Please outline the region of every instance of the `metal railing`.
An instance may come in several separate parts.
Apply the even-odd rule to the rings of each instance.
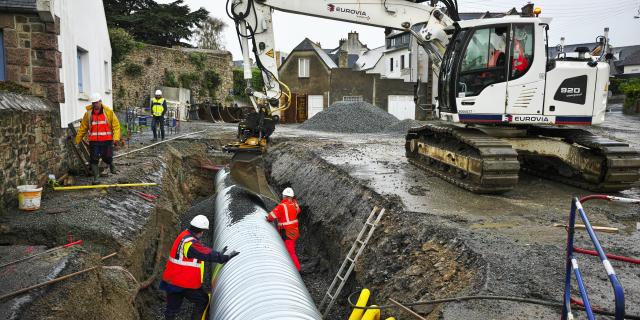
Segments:
[[[592,320],[595,319],[593,311],[576,258],[574,257],[574,253],[584,253],[584,249],[574,247],[574,241],[576,214],[577,213],[583,221],[592,243],[606,271],[613,288],[615,305],[615,320],[624,320],[625,310],[624,293],[623,288],[618,279],[612,266],[605,253],[581,204],[590,200],[597,199],[625,203],[635,203],[640,204],[640,200],[603,195],[591,195],[579,199],[575,196],[572,200],[569,222],[567,226],[567,247],[564,296],[563,301],[562,320],[573,319],[573,315],[571,311],[571,287],[572,273],[574,274],[588,319]]]

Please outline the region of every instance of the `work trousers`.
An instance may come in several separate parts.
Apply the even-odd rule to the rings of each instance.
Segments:
[[[90,157],[90,163],[96,165],[98,164],[100,159],[105,163],[109,165],[112,163],[113,155],[113,141],[89,141]]]
[[[176,292],[167,292],[166,302],[167,302],[165,313],[165,320],[173,320],[178,314],[182,305],[184,298],[191,302],[195,305],[193,310],[192,319],[197,320],[201,319],[206,309],[209,302],[209,297],[205,290],[201,288],[197,289],[186,289]]]
[[[163,139],[164,141],[165,136],[164,119],[165,121],[164,116],[153,116],[151,125],[154,137],[154,139],[157,139],[157,131],[156,127],[159,126],[160,131],[161,135],[161,139]]]
[[[286,248],[289,253],[294,264],[298,271],[300,271],[300,264],[295,251],[295,246],[296,240],[285,239],[284,241]]]

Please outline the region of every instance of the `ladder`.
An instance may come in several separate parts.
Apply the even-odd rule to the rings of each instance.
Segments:
[[[366,245],[370,239],[377,225],[384,214],[385,208],[379,209],[376,205],[371,212],[341,266],[324,296],[319,308],[323,314],[323,318],[327,316],[334,303],[336,298],[337,298],[355,266],[356,261],[362,253]]]

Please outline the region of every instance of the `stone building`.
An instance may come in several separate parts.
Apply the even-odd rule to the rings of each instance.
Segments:
[[[43,184],[48,174],[60,175],[70,169],[68,163],[75,160],[66,145],[66,133],[62,128],[82,118],[91,92],[100,92],[106,104],[111,105],[111,50],[102,0],[0,0],[0,85],[4,91],[0,93],[0,212],[16,203],[16,186],[22,184]],[[9,93],[5,90],[19,91],[24,94]]]
[[[102,0],[67,1],[41,0],[0,0],[0,24],[4,50],[0,59],[5,72],[0,72],[0,80],[11,81],[27,87],[32,95],[45,98],[59,106],[60,125],[65,127],[69,123],[81,118],[91,92],[100,92],[106,105],[111,105],[111,50]]]
[[[127,56],[125,60],[114,67],[114,84],[116,108],[121,109],[129,107],[139,107],[144,106],[148,103],[151,92],[161,86],[186,88],[191,90],[192,97],[195,102],[201,102],[213,100],[224,101],[233,87],[233,62],[231,53],[227,51],[179,48],[169,48],[145,44],[137,48]],[[219,85],[214,93],[207,89],[207,80],[214,72],[219,79]],[[136,69],[140,72],[131,72]]]

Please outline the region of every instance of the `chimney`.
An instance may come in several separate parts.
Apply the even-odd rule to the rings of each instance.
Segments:
[[[522,7],[521,10],[521,16],[524,17],[533,17],[535,16],[534,11],[534,4],[530,2],[529,3]]]
[[[348,40],[350,45],[354,45],[358,42],[359,36],[359,35],[357,32],[353,31],[348,33]]]
[[[348,52],[344,50],[340,50],[338,53],[338,67],[341,68],[348,68]]]

